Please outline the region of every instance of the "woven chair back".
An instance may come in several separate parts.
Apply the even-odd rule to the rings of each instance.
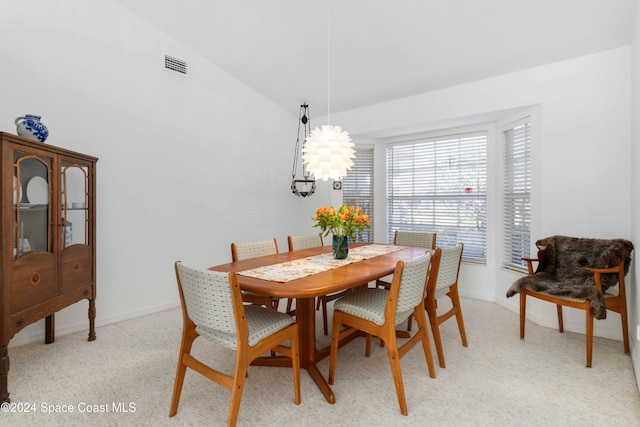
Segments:
[[[394,244],[399,245],[406,246],[421,247],[435,249],[436,245],[436,233],[416,232],[401,231],[399,230],[395,232]]]
[[[402,313],[408,311],[412,311],[415,307],[419,305],[424,296],[426,280],[431,258],[431,253],[427,252],[424,256],[414,260],[404,262],[404,266],[400,283],[400,287],[396,309],[396,313]]]
[[[322,247],[323,243],[322,237],[318,233],[313,235],[303,236],[288,236],[289,248],[290,251],[298,250],[302,250],[311,248]]]
[[[448,288],[457,282],[463,248],[462,243],[455,246],[447,248],[440,248],[442,250],[439,263],[438,275],[435,288],[438,289]]]
[[[278,252],[277,245],[275,239],[243,243],[234,243],[235,249],[235,257],[232,249],[232,257],[234,262],[263,256],[277,254]]]
[[[231,334],[236,334],[236,326],[228,273],[197,269],[178,262],[177,266],[180,283],[188,316],[197,326],[202,326]]]

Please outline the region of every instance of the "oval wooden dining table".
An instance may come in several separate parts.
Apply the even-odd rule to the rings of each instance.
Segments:
[[[330,346],[320,349],[316,348],[316,325],[315,298],[321,296],[361,286],[393,273],[397,262],[415,259],[425,254],[428,249],[416,247],[406,247],[400,250],[352,263],[336,268],[286,282],[276,282],[238,274],[238,281],[242,290],[280,298],[296,298],[295,311],[296,319],[299,329],[300,359],[300,367],[307,371],[329,403],[335,403],[335,396],[328,383],[317,367],[316,363],[329,355]],[[211,267],[210,270],[226,272],[238,272],[281,263],[331,252],[331,245],[325,247],[286,252],[239,261]],[[290,358],[275,356],[265,356],[255,360],[253,365],[274,366],[290,366]],[[362,246],[366,244],[351,243],[350,247]]]

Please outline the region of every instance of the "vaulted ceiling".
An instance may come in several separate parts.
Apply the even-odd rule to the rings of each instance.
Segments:
[[[347,110],[593,53],[631,44],[637,0],[286,0],[116,0],[123,5],[191,48],[283,108],[296,114],[300,103],[307,100],[316,116],[326,114],[328,102],[331,112]]]

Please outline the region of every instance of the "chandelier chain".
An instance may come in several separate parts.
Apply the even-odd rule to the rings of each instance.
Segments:
[[[292,173],[292,177],[294,180],[297,172],[298,157],[300,156],[300,126],[302,122],[304,126],[304,136],[303,143],[306,138],[310,130],[309,106],[305,103],[300,106],[297,133],[293,162]],[[303,168],[302,172],[305,179],[309,179],[309,173],[306,167],[303,162]]]
[[[301,117],[300,115],[298,122],[297,136],[295,146],[292,171],[292,176],[295,180],[295,178],[297,167],[298,159],[297,161],[299,150],[300,152],[300,139],[299,137],[300,133],[300,129]],[[301,109],[302,111],[302,107],[301,105]]]

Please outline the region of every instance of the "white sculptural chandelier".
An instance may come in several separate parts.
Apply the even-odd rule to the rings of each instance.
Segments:
[[[354,164],[353,159],[355,156],[354,144],[352,143],[348,133],[339,126],[324,125],[320,128],[315,128],[306,139],[303,148],[303,160],[306,164],[307,170],[317,179],[326,180],[330,178],[339,181],[344,177]]]

